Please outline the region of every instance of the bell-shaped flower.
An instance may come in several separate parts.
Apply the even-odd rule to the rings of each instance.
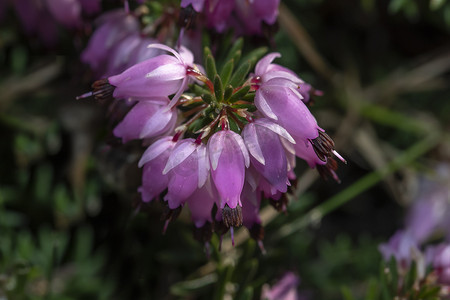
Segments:
[[[77,28],[82,25],[81,14],[82,7],[78,0],[46,0],[47,7],[55,19],[60,23],[70,28]]]
[[[180,6],[183,8],[185,8],[189,6],[190,5],[192,5],[193,9],[198,13],[202,11],[204,6],[205,0],[182,0]]]
[[[286,192],[288,183],[287,172],[287,161],[284,148],[279,137],[285,138],[292,143],[296,143],[294,140],[284,128],[279,125],[274,123],[267,119],[261,118],[245,126],[242,134],[244,141],[251,156],[251,162],[255,169],[264,176],[268,182],[281,192]]]
[[[298,84],[304,83],[292,70],[271,62],[276,58],[281,57],[280,53],[270,53],[265,56],[259,60],[255,67],[255,73],[254,75],[259,83],[263,84],[268,81],[274,78],[280,78],[287,79],[293,83]]]
[[[407,270],[414,259],[420,251],[416,242],[410,232],[406,231],[398,231],[389,239],[388,243],[386,243],[379,245],[379,250],[383,256],[385,261],[389,261],[391,257],[395,258],[398,265],[401,270]]]
[[[287,79],[279,78],[274,78],[260,86],[255,95],[255,104],[259,111],[266,117],[275,121],[283,127],[292,135],[300,138],[305,141],[317,138],[321,129],[317,124],[316,120],[304,103],[301,101],[301,97],[295,89],[296,85]]]
[[[188,68],[192,65],[192,61],[187,61],[178,53],[172,49],[162,44],[153,44],[148,47],[165,50],[170,52],[175,56],[165,55],[160,55],[149,59],[133,66],[118,75],[112,76],[108,78],[109,83],[115,87],[113,95],[116,98],[140,98],[169,96],[176,93],[171,102],[170,107],[174,105],[183,91],[187,87],[188,79]],[[193,59],[193,56],[184,56]]]
[[[441,244],[427,249],[426,254],[427,259],[431,264],[438,278],[439,283],[450,286],[450,244]]]
[[[140,139],[154,137],[165,133],[174,127],[177,117],[176,110],[168,109],[167,104],[169,100],[166,97],[165,101],[166,105],[162,105],[149,101],[143,101],[137,102],[120,123],[115,127],[113,132],[115,136],[120,137],[124,143],[134,139]],[[155,101],[160,99],[157,98]]]
[[[241,197],[242,203],[243,226],[246,226],[250,231],[254,224],[260,224],[261,220],[259,215],[259,211],[261,199],[261,192],[255,192],[247,182],[244,186]]]
[[[139,46],[142,39],[139,32],[126,36],[123,40],[119,41],[109,55],[110,57],[107,63],[107,69],[104,76],[110,76],[121,72],[131,66],[129,62],[132,61],[135,50]]]
[[[121,40],[130,35],[139,32],[139,23],[136,17],[122,10],[116,10],[104,14],[96,22],[100,24],[91,37],[87,46],[81,55],[81,60],[89,65],[92,69],[98,73],[104,72],[111,51]]]
[[[309,141],[305,141],[300,138],[297,138],[298,142],[292,147],[294,147],[296,156],[306,161],[308,165],[312,168],[314,168],[318,165],[325,165],[327,161],[323,161],[319,159],[313,148],[313,147]]]
[[[101,8],[101,0],[78,0],[82,6],[84,12],[85,12],[90,15],[91,14],[97,13]]]
[[[174,148],[163,171],[164,176],[166,173],[169,177],[168,192],[164,199],[167,201],[170,209],[175,209],[184,203],[195,191],[203,186],[208,178],[209,166],[207,156],[206,147],[203,143],[198,143],[193,139],[183,139],[178,142]]]
[[[299,300],[306,299],[296,290],[300,282],[300,278],[292,272],[287,272],[279,281],[270,288],[267,285],[263,286],[262,295],[261,299],[268,300]]]
[[[248,34],[260,34],[262,30],[262,25],[261,27],[263,21],[267,24],[271,25],[274,24],[278,15],[278,8],[280,0],[260,0],[258,1],[235,1],[236,5],[236,10],[240,20],[244,25],[244,32]]]
[[[188,198],[186,202],[188,205],[191,213],[191,217],[196,227],[199,228],[205,225],[206,222],[212,223],[212,210],[214,204],[218,198],[217,191],[214,185],[211,181],[209,176],[204,186],[198,189]]]
[[[171,152],[176,143],[173,141],[173,137],[169,136],[161,138],[148,147],[142,156],[138,164],[139,167],[144,166],[142,180],[142,186],[137,190],[141,193],[143,202],[148,202],[155,198],[167,188],[168,184],[168,178],[167,174],[162,174],[169,158]]]
[[[249,166],[250,162],[248,151],[241,136],[230,130],[224,130],[214,133],[207,144],[211,167],[211,174],[215,185],[218,191],[220,198],[220,208],[224,209],[225,205],[232,209],[242,205],[240,198],[244,183],[245,175],[245,168]]]

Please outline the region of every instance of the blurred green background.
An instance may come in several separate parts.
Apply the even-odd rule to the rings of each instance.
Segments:
[[[1,22],[0,35],[0,299],[259,299],[262,285],[273,283],[287,271],[295,271],[301,278],[300,291],[311,299],[340,299],[351,294],[357,299],[377,299],[377,281],[381,260],[377,247],[402,226],[405,211],[417,192],[418,175],[429,173],[436,164],[450,161],[449,131],[450,127],[450,2],[445,0],[285,0],[280,8],[279,31],[275,37],[275,50],[283,53],[279,63],[290,67],[325,95],[317,98],[312,110],[321,126],[335,139],[337,149],[349,162],[338,166],[342,184],[321,180],[315,171],[298,161],[297,172],[299,179],[286,214],[278,214],[269,205],[262,209],[266,232],[264,244],[268,254],[262,255],[255,241],[249,239],[244,228],[237,233],[237,246],[233,248],[226,235],[222,251],[218,251],[218,238],[214,236],[211,258],[207,259],[202,245],[193,238],[189,212],[185,209],[178,219],[171,223],[165,235],[161,234],[163,222],[159,220],[164,207],[159,203],[138,206],[140,177],[136,163],[142,150],[138,142],[125,145],[108,145],[111,129],[105,107],[91,99],[75,101],[75,97],[87,91],[93,79],[86,66],[80,65],[79,54],[87,40],[87,36],[74,36],[61,28],[59,45],[51,49],[45,48],[35,38],[24,35],[12,10]]]

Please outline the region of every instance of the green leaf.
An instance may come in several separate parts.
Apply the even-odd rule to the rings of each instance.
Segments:
[[[342,288],[341,286],[341,294],[342,292],[343,299],[348,300],[354,300],[354,298],[351,291],[347,286],[343,286]]]
[[[215,60],[209,48],[207,47],[205,47],[204,56],[205,54],[205,67],[208,79],[209,77],[212,81],[217,73],[217,72]]]
[[[233,90],[234,90],[232,86],[230,85],[229,85],[225,88],[224,95],[224,100],[227,101],[230,99],[233,94]]]
[[[256,107],[254,105],[250,104],[234,104],[236,105],[232,105],[232,107],[237,109],[242,108],[246,108],[249,112],[253,112],[256,111]]]
[[[379,285],[376,279],[372,278],[369,282],[366,295],[366,300],[375,300],[379,299]]]
[[[238,68],[231,78],[230,83],[234,88],[236,88],[242,85],[244,82],[250,70],[252,62],[248,61],[238,67]]]
[[[391,256],[388,267],[389,271],[388,276],[387,276],[391,292],[394,293],[396,292],[398,285],[398,271],[396,259],[392,256]]]
[[[186,297],[192,295],[196,292],[216,282],[217,280],[217,274],[208,274],[202,277],[184,281],[176,283],[170,287],[170,293],[176,296]]]
[[[238,90],[230,97],[229,101],[231,102],[235,102],[242,99],[245,95],[246,96],[249,91],[251,87],[248,85],[242,87]]]
[[[433,10],[437,10],[439,9],[445,4],[446,0],[431,0],[430,3],[430,9]]]
[[[225,60],[226,62],[231,60],[232,58],[236,64],[238,63],[240,58],[243,44],[243,38],[238,38],[240,39],[237,39],[229,51],[229,52]]]
[[[210,94],[209,93],[207,94],[202,95],[202,97],[203,101],[204,101],[209,104],[213,103],[214,101],[215,103],[214,97]]]
[[[417,264],[414,260],[411,264],[410,268],[405,277],[405,281],[404,286],[405,292],[407,291],[411,291],[416,280],[417,276]]]
[[[253,299],[254,290],[253,287],[249,286],[247,286],[241,298],[239,299],[242,300],[249,300]]]
[[[216,74],[214,78],[214,90],[215,96],[218,101],[222,101],[224,96],[223,85],[220,76]]]
[[[250,69],[253,68],[256,63],[261,57],[267,53],[268,49],[267,47],[261,47],[252,51],[242,58],[243,62],[245,62],[249,61],[250,63]]]
[[[230,264],[221,269],[218,269],[217,271],[219,275],[218,283],[216,286],[216,288],[213,299],[217,300],[221,300],[224,299],[225,291],[226,284],[230,281],[232,273],[233,273],[233,268]]]
[[[222,82],[224,86],[227,85],[230,78],[233,70],[234,68],[234,59],[230,59],[232,60],[227,61],[225,65],[223,67],[220,73],[220,75]]]
[[[205,94],[210,94],[210,91],[209,90],[202,87],[196,84],[194,86],[193,84],[193,89],[196,94],[197,95],[201,96]]]

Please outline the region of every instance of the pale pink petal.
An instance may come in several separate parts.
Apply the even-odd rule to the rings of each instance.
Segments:
[[[150,145],[143,154],[138,164],[139,168],[141,167],[148,162],[154,159],[160,155],[164,152],[174,147],[176,143],[172,141],[173,137],[171,136],[167,136],[159,139]]]

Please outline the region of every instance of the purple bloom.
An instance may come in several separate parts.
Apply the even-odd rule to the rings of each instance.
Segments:
[[[304,83],[295,73],[288,69],[284,67],[277,64],[271,62],[276,58],[281,57],[281,53],[271,53],[265,56],[259,60],[255,67],[255,72],[254,77],[257,83],[264,83],[274,78],[283,78],[291,81],[294,83],[299,84]]]
[[[147,101],[140,101],[131,109],[125,117],[115,128],[113,132],[115,136],[122,138],[123,142],[125,143],[133,139],[154,137],[163,134],[173,128],[177,118],[176,111],[167,108],[167,106],[157,104]],[[170,100],[166,99],[166,105]]]
[[[270,184],[283,193],[287,191],[287,185],[288,181],[287,174],[287,161],[284,148],[279,138],[279,135],[292,143],[296,143],[284,128],[266,119],[262,118],[248,124],[244,129],[242,134],[246,145],[251,155],[251,161],[256,170],[263,175]]]
[[[201,12],[203,9],[204,4],[205,0],[182,0],[181,3],[181,7],[184,8],[189,7],[187,6],[192,5],[193,9],[197,12]]]
[[[81,56],[81,60],[89,65],[95,71],[99,73],[103,73],[109,57],[108,54],[121,40],[128,36],[139,32],[139,23],[136,17],[121,10],[117,10],[103,14],[97,21],[99,26],[91,37],[87,46]]]
[[[305,141],[317,138],[320,130],[324,131],[318,126],[316,121],[306,106],[301,100],[301,97],[295,89],[296,85],[288,80],[280,78],[274,78],[262,84],[256,92],[255,99],[255,105],[266,117],[272,119],[282,126],[292,135],[301,138],[295,142]]]
[[[39,1],[33,0],[13,0],[14,7],[24,29],[27,34],[32,35],[37,35],[40,40],[42,40],[45,45],[50,47],[55,45],[57,41],[57,27],[54,21],[48,14],[49,14],[41,4]]]
[[[82,6],[84,12],[85,12],[90,15],[91,14],[93,14],[99,12],[101,8],[101,0],[78,0]]]
[[[46,0],[47,5],[54,18],[60,23],[70,28],[76,28],[82,26],[81,13],[82,8],[80,3],[76,0]]]
[[[170,136],[161,138],[148,147],[142,156],[139,162],[139,167],[144,166],[142,181],[142,186],[137,190],[141,193],[143,202],[148,202],[152,200],[165,190],[168,184],[168,178],[167,174],[163,174],[163,171],[166,165],[172,150],[176,143],[173,141],[173,137]]]
[[[186,202],[189,206],[195,226],[196,238],[208,245],[212,229],[221,236],[229,230],[233,238],[233,227],[244,224],[263,249],[261,241],[264,235],[259,212],[263,194],[277,210],[284,210],[288,201],[286,194],[291,180],[295,180],[295,155],[305,159],[311,167],[317,167],[321,173],[335,177],[336,163],[330,156],[335,153],[333,141],[320,127],[302,100],[300,85],[305,83],[290,70],[271,62],[280,55],[276,53],[269,54],[256,64],[255,74],[250,74],[236,86],[220,89],[219,80],[206,76],[202,67],[193,64],[194,58],[191,52],[182,46],[176,51],[161,44],[152,44],[145,48],[151,51],[169,51],[172,55],[141,51],[146,40],[133,30],[124,36],[110,33],[112,29],[119,31],[116,22],[122,22],[123,14],[118,14],[103,22],[109,24],[106,33],[110,34],[116,45],[110,48],[108,72],[124,68],[130,64],[137,63],[118,74],[96,81],[93,85],[93,91],[78,98],[93,96],[97,99],[124,99],[135,104],[114,130],[114,134],[125,142],[134,139],[146,139],[144,143],[152,143],[141,158],[139,166],[143,168],[142,185],[139,189],[144,201],[150,201],[163,193],[169,209],[166,217],[167,223],[177,216]],[[217,15],[217,21],[229,14],[229,8],[235,5],[234,1],[205,0],[201,1],[182,1],[188,11],[197,10],[208,11],[209,16]],[[264,7],[259,17],[267,23],[274,19]],[[105,40],[99,38],[96,42],[105,50]],[[188,86],[189,81],[202,88]],[[171,133],[173,137],[157,138]],[[215,205],[218,211],[212,216]],[[251,1],[249,5],[257,5]]]
[[[263,286],[263,291],[261,296],[261,300],[300,300],[302,299],[299,294],[297,290],[300,280],[298,276],[291,272],[287,272],[271,289],[267,286]]]
[[[171,102],[171,107],[175,104],[179,97],[186,87],[187,83],[188,68],[192,61],[186,62],[183,57],[172,49],[164,45],[155,44],[150,46],[152,47],[165,50],[171,52],[175,56],[165,55],[160,55],[137,64],[126,70],[122,73],[108,78],[109,83],[115,88],[113,94],[115,98],[145,98],[150,96],[157,97],[163,97],[176,93]]]
[[[420,253],[418,246],[416,242],[412,236],[408,231],[397,231],[390,239],[388,243],[382,244],[379,246],[379,250],[383,256],[385,261],[389,261],[393,256],[396,260],[398,265],[401,270],[407,270],[415,256],[417,256],[417,253]]]
[[[168,192],[164,199],[168,202],[170,209],[174,209],[183,204],[196,190],[201,188],[205,183],[208,177],[209,168],[205,145],[196,143],[194,139],[183,139],[178,142],[172,151],[172,152],[162,173],[169,175]]]
[[[243,188],[245,176],[245,168],[249,166],[250,161],[247,149],[241,136],[230,130],[222,130],[213,135],[208,142],[208,149],[211,166],[211,174],[215,185],[218,191],[220,198],[220,208],[223,209],[227,206],[233,210],[238,206],[242,207],[240,196]]]
[[[424,242],[431,236],[436,233],[444,233],[450,239],[450,167],[446,164],[440,164],[436,170],[435,178],[420,178],[419,192],[407,216],[406,226],[411,232],[415,239],[419,242]]]
[[[270,25],[274,24],[278,15],[279,0],[255,0],[253,1],[236,1],[236,10],[240,20],[242,22],[245,24],[245,29],[246,33],[251,34],[261,34],[261,23],[264,22]]]
[[[186,201],[190,209],[191,213],[191,217],[196,227],[199,228],[205,225],[206,222],[213,223],[211,212],[216,200],[218,197],[217,191],[214,185],[211,181],[209,176],[204,185],[200,188],[195,191]]]
[[[433,268],[438,278],[439,283],[447,285],[450,285],[450,244],[440,244],[440,245],[427,249],[427,257]]]

